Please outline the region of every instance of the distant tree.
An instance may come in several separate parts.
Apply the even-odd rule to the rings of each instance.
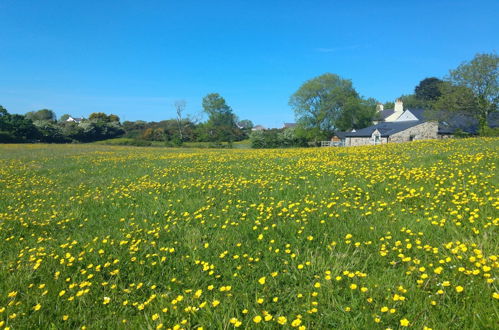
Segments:
[[[39,132],[31,120],[22,115],[14,114],[8,116],[7,121],[7,125],[9,129],[11,136],[14,138],[15,142],[30,142],[35,141],[39,139]]]
[[[202,101],[202,105],[204,112],[210,116],[223,115],[225,114],[234,116],[232,110],[226,103],[225,99],[217,93],[210,93],[204,97]]]
[[[120,120],[119,116],[118,116],[114,114],[110,114],[108,117],[109,122],[114,122],[119,123],[120,121]]]
[[[263,130],[253,131],[250,136],[250,139],[252,148],[279,148],[279,136],[280,130],[276,129],[269,129],[267,130]]]
[[[470,88],[463,86],[456,86],[448,83],[440,85],[441,93],[440,97],[432,103],[432,111],[429,111],[427,114],[440,120],[444,120],[454,116],[455,113],[459,113],[476,117],[479,115],[478,110],[479,106],[478,101],[472,90]]]
[[[55,122],[57,117],[55,113],[51,110],[47,109],[41,109],[43,110],[34,111],[26,113],[25,117],[30,120],[35,121],[48,121]]]
[[[59,119],[59,122],[65,122],[72,116],[68,114],[66,114],[62,115]]]
[[[182,142],[184,137],[183,136],[183,113],[186,107],[186,101],[184,100],[178,100],[174,102],[174,106],[177,118],[177,123],[179,135],[180,142]]]
[[[252,121],[247,119],[243,119],[245,120],[240,120],[238,123],[238,125],[241,129],[250,130],[254,127],[254,125]]]
[[[279,147],[304,147],[308,146],[307,140],[302,137],[298,134],[296,133],[298,132],[297,128],[293,127],[288,127],[290,128],[282,129],[278,134],[278,141]]]
[[[58,124],[61,130],[61,132],[65,139],[69,142],[74,141],[76,142],[81,141],[85,141],[85,136],[83,128],[80,127],[78,123],[72,122],[62,121],[60,120]]]
[[[2,143],[13,142],[14,138],[10,131],[11,131],[11,126],[9,122],[10,116],[8,112],[4,107],[0,105],[0,143]]]
[[[109,117],[109,116],[102,112],[98,112],[90,114],[89,119],[90,121],[97,122],[103,122],[107,123],[111,121]]]
[[[394,109],[395,105],[394,102],[387,102],[385,103],[383,108],[386,109]]]
[[[243,139],[249,138],[250,135],[254,126],[253,122],[252,121],[247,119],[242,119],[244,120],[237,120],[237,125],[241,133],[242,140]]]
[[[426,78],[421,81],[415,88],[415,97],[420,100],[428,102],[432,102],[437,100],[441,95],[441,89],[440,85],[445,82],[435,77],[429,77],[431,78]]]
[[[484,130],[487,126],[487,122],[489,114],[498,110],[499,100],[499,56],[495,54],[477,54],[470,62],[464,62],[455,69],[450,71],[448,79],[453,85],[458,86],[465,87],[471,90],[476,100],[476,110],[470,113],[479,121],[480,130]]]
[[[166,141],[165,130],[162,128],[147,128],[143,133],[141,137],[142,139],[150,141]]]
[[[1,118],[8,115],[8,113],[7,109],[5,109],[1,104],[0,106],[0,118]]]
[[[427,106],[427,102],[423,100],[417,98],[415,94],[410,94],[408,95],[401,95],[398,99],[402,101],[403,103],[404,108],[410,108],[415,109],[420,108],[424,108]]]
[[[307,135],[317,144],[318,140],[327,136],[336,129],[336,122],[341,113],[348,101],[352,98],[357,98],[358,94],[353,87],[351,81],[342,78],[335,74],[327,73],[307,81],[290,97],[289,104],[294,111],[298,124],[307,131]]]
[[[39,139],[41,142],[54,143],[61,143],[70,141],[70,138],[66,137],[64,134],[63,128],[55,123],[49,121],[43,120],[38,120],[34,122],[39,134]]]
[[[341,131],[347,131],[353,129],[359,129],[367,127],[371,125],[376,114],[376,109],[377,101],[371,98],[366,100],[361,99],[352,97],[347,101],[336,122],[337,129]]]
[[[260,130],[251,132],[250,137],[251,144],[252,148],[275,148],[298,147],[304,147],[308,145],[307,140],[297,134],[297,129],[293,127],[294,128]]]
[[[82,141],[85,142],[95,141],[114,138],[122,136],[125,132],[120,123],[119,122],[119,117],[114,115],[109,116],[101,112],[97,113],[93,113],[89,116],[89,120],[81,123],[79,125],[82,129]]]
[[[202,103],[203,108],[209,117],[206,127],[209,137],[212,142],[219,142],[226,141],[230,144],[237,139],[240,134],[239,129],[236,125],[235,120],[236,118],[230,106],[227,105],[225,99],[217,93],[211,93],[204,97]]]

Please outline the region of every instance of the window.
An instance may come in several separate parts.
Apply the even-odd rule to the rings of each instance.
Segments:
[[[381,137],[379,133],[380,132],[377,132],[373,134],[373,141],[375,145],[378,144],[382,143],[381,142]]]
[[[410,135],[409,140],[410,141],[414,141],[415,139],[415,135]]]

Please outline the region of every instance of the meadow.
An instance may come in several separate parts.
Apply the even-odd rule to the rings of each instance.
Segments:
[[[202,329],[262,328],[267,329],[385,329],[390,328],[443,329],[454,328],[477,329],[497,328],[499,319],[498,258],[498,185],[499,139],[484,138],[459,140],[427,141],[366,147],[259,150],[219,150],[148,148],[95,145],[0,145],[0,329],[93,329],[97,328]]]

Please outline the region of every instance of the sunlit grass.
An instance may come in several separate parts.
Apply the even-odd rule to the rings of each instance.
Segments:
[[[427,141],[371,147],[269,150],[211,150],[150,148],[85,145],[0,145],[0,328],[187,328],[372,328],[492,328],[497,327],[499,294],[497,289],[498,247],[498,203],[497,174],[499,139],[469,139],[465,140]]]

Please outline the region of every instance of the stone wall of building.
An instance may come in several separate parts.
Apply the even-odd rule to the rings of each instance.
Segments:
[[[392,135],[388,138],[388,142],[392,143],[396,143],[414,140],[437,139],[438,137],[438,122],[424,122],[424,123],[411,127],[405,130]]]
[[[435,139],[439,138],[438,133],[438,124],[435,122],[424,122],[424,123],[411,127],[405,130],[392,135],[389,137],[381,137],[381,144],[407,142],[407,141],[416,140]],[[345,146],[352,146],[373,145],[373,137],[346,137]]]
[[[346,140],[345,146],[355,146],[370,145],[374,145],[372,137],[347,137]],[[381,144],[386,144],[388,141],[386,137],[381,137]]]

